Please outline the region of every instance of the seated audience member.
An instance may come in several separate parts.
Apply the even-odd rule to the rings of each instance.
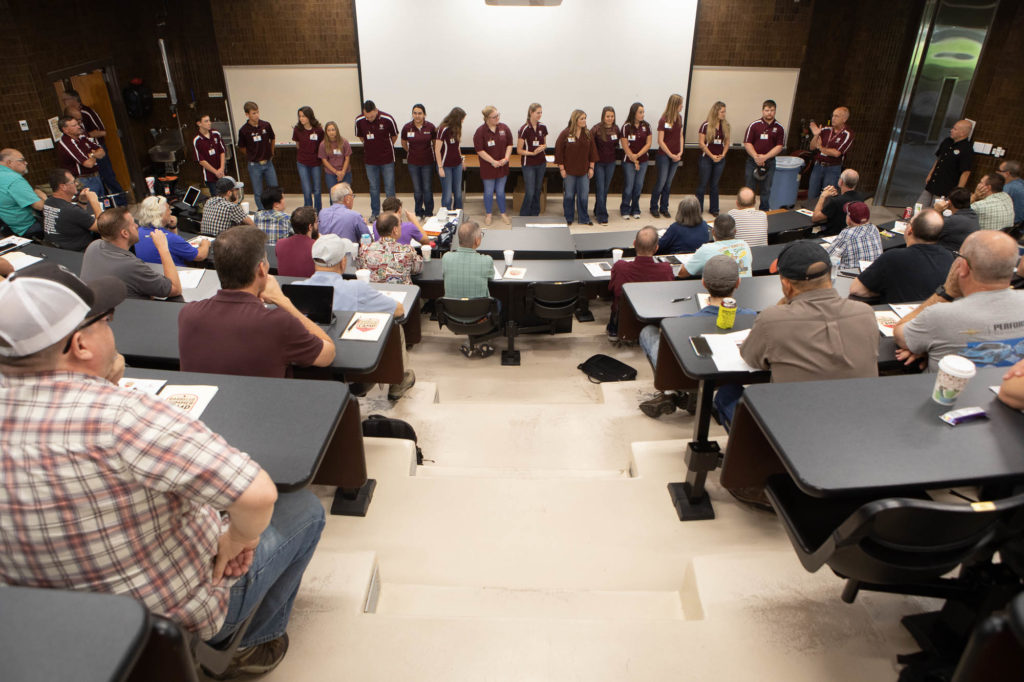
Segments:
[[[674,221],[659,239],[657,253],[665,254],[693,253],[702,245],[710,240],[711,229],[703,219],[699,203],[695,195],[686,195],[679,202]]]
[[[43,236],[43,226],[35,214],[42,211],[44,202],[47,198],[41,191],[33,189],[24,177],[28,169],[28,164],[23,154],[13,148],[0,149],[0,218],[16,235],[29,238],[39,238]]]
[[[167,298],[179,296],[182,291],[178,273],[168,246],[167,234],[162,230],[153,230],[146,239],[153,243],[153,248],[159,254],[163,275],[156,272],[128,249],[141,241],[137,224],[126,206],[118,206],[102,212],[97,221],[97,228],[101,239],[93,242],[85,251],[80,276],[87,281],[106,276],[116,277],[125,283],[128,298]]]
[[[286,238],[292,234],[290,216],[284,212],[285,204],[284,195],[280,187],[269,187],[264,190],[261,196],[262,205],[266,208],[257,212],[254,217],[254,224],[266,234],[268,244],[275,244],[278,240]]]
[[[1024,180],[1021,176],[1021,162],[1013,160],[1004,160],[999,166],[998,174],[1004,179],[1003,191],[1010,196],[1014,207],[1014,225],[1024,220]]]
[[[311,253],[313,244],[320,235],[316,208],[304,206],[296,209],[291,216],[290,221],[293,235],[278,241],[275,245],[275,251],[278,274],[282,276],[311,277],[314,271],[314,266]]]
[[[237,226],[222,233],[213,244],[214,262],[222,288],[211,298],[186,304],[178,315],[180,370],[251,376],[280,377],[292,376],[292,365],[326,367],[334,361],[336,347],[330,336],[298,310],[282,292],[275,278],[270,275],[265,252],[265,234],[253,226]],[[267,308],[264,303],[275,305],[274,309]],[[315,209],[307,207],[315,217]]]
[[[940,210],[950,209],[951,215],[944,218],[944,227],[939,244],[950,251],[957,251],[967,236],[980,229],[978,215],[971,207],[971,194],[966,188],[958,187],[951,190],[946,204],[936,207]]]
[[[731,296],[740,285],[739,265],[736,261],[726,256],[719,255],[711,257],[703,268],[702,283],[709,295],[708,304],[701,308],[699,312],[680,316],[685,317],[704,316],[717,318],[722,299]],[[639,404],[640,410],[649,417],[657,418],[663,414],[671,414],[678,407],[685,407],[678,402],[686,395],[668,391],[659,393],[654,397]],[[660,325],[647,325],[640,331],[639,342],[652,366],[656,368],[660,342]],[[737,308],[737,314],[756,315],[755,311],[744,308]],[[724,385],[719,387],[720,392],[726,390]]]
[[[924,301],[944,281],[954,258],[951,252],[939,245],[938,241],[944,229],[942,215],[932,209],[925,209],[909,223],[905,233],[907,248],[895,248],[883,253],[851,283],[850,294],[864,298],[878,298],[881,304]]]
[[[950,269],[944,285],[894,327],[894,337],[899,347],[897,356],[908,364],[927,354],[929,371],[937,371],[938,363],[944,356],[954,354],[964,356],[980,366],[1009,366],[1022,358],[1024,347],[1024,291],[1008,288],[1019,258],[1015,241],[1003,232],[982,230],[968,236]]]
[[[137,212],[139,240],[135,247],[135,254],[145,262],[160,263],[160,257],[151,238],[152,232],[156,230],[164,232],[173,261],[178,266],[185,266],[192,262],[205,260],[209,254],[210,240],[200,239],[197,247],[193,245],[178,235],[177,220],[171,213],[170,206],[164,196],[154,195],[145,198],[141,203]]]
[[[870,210],[866,203],[860,202],[849,202],[843,209],[847,216],[847,226],[828,247],[828,254],[830,258],[835,256],[840,258],[840,268],[857,267],[861,261],[873,261],[881,255],[882,249],[881,239],[878,228],[870,221]]]
[[[244,185],[240,182],[236,182],[231,176],[224,176],[217,180],[215,187],[216,195],[204,203],[201,224],[201,233],[205,235],[215,237],[225,230],[233,226],[243,224],[254,225],[253,221],[240,204],[240,191]]]
[[[612,266],[608,288],[612,301],[610,317],[606,329],[608,338],[613,341],[618,341],[618,311],[624,284],[635,282],[671,281],[675,278],[671,264],[655,262],[653,257],[658,248],[658,231],[652,226],[645,226],[638,231],[633,243],[637,256],[631,261],[621,259]]]
[[[396,197],[386,197],[381,204],[382,215],[390,213],[395,215],[400,222],[401,234],[394,239],[400,244],[410,244],[413,239],[423,244],[428,239],[415,216],[403,208],[400,200]],[[375,241],[380,239],[376,222],[372,227],[372,236]]]
[[[730,210],[729,214],[735,221],[735,237],[744,241],[750,246],[768,245],[767,232],[767,213],[756,208],[756,199],[754,191],[748,187],[743,187],[738,191],[736,202],[737,208]]]
[[[491,297],[487,283],[494,278],[495,267],[493,259],[489,256],[476,251],[482,240],[482,230],[477,222],[468,220],[458,226],[458,247],[443,255],[442,260],[442,268],[444,284],[444,295],[448,298],[474,298]]]
[[[286,625],[305,568],[318,542],[324,522],[323,507],[309,490],[279,495],[271,478],[248,455],[232,447],[202,423],[156,397],[116,386],[125,369],[108,322],[125,294],[124,284],[110,277],[86,283],[52,263],[34,264],[0,287],[0,370],[4,374],[0,394],[0,421],[19,424],[17,429],[0,429],[0,449],[7,465],[0,482],[5,532],[0,534],[0,584],[129,595],[215,646],[225,642],[261,601],[276,607],[257,612],[225,677],[268,672],[279,663],[287,651]],[[59,523],[53,522],[55,509],[61,510]],[[45,311],[43,320],[30,310]]]
[[[63,249],[78,251],[83,251],[99,237],[97,230],[97,220],[102,211],[97,195],[91,190],[84,188],[79,192],[73,175],[64,169],[59,168],[52,170],[48,178],[53,194],[43,202],[43,227],[47,240]]]
[[[320,233],[325,234],[334,234],[358,244],[362,234],[371,234],[361,214],[352,209],[354,202],[354,196],[351,186],[347,183],[342,182],[334,185],[330,191],[332,205],[320,211]]]
[[[1014,206],[1012,198],[1003,191],[1004,183],[1003,177],[997,173],[989,173],[980,179],[971,197],[971,208],[977,213],[980,230],[999,230],[1012,226],[1014,222]]]
[[[379,283],[412,284],[412,275],[421,272],[423,263],[422,257],[408,244],[403,244],[396,241],[399,228],[399,218],[393,213],[382,213],[377,222],[380,240],[359,249],[358,268],[370,269],[370,281]]]
[[[738,263],[741,277],[750,277],[752,273],[752,255],[750,247],[745,241],[736,237],[736,224],[731,215],[726,214],[715,217],[712,233],[715,240],[701,246],[687,261],[679,270],[678,277],[683,278],[700,275],[706,262],[716,255],[724,255],[730,257]]]
[[[859,173],[852,169],[846,169],[841,173],[838,183],[838,187],[826,186],[818,197],[813,213],[812,220],[816,223],[825,223],[822,230],[818,234],[822,236],[838,235],[846,226],[846,214],[843,209],[849,202],[863,202],[868,196],[856,189],[859,182]]]
[[[1020,360],[1004,375],[998,396],[999,400],[1011,407],[1020,410],[1024,410],[1024,360]]]

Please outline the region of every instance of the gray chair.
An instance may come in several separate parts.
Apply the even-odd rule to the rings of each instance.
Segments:
[[[532,282],[527,287],[524,306],[525,319],[538,321],[525,327],[510,319],[506,326],[508,345],[506,350],[502,352],[502,365],[520,365],[520,351],[516,350],[514,345],[515,337],[520,333],[529,333],[546,332],[553,334],[557,331],[560,323],[568,322],[571,329],[571,320],[581,301],[586,301],[585,289],[580,281],[568,281],[564,282]]]
[[[435,301],[435,312],[439,327],[447,327],[454,333],[467,335],[468,342],[460,346],[460,351],[467,357],[478,356],[482,358],[488,357],[495,351],[492,345],[483,342],[500,334],[502,329],[500,314],[497,301],[489,296],[479,298],[440,298]]]

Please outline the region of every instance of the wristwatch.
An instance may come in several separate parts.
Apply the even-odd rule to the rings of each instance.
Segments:
[[[934,292],[935,295],[943,299],[948,302],[954,301],[954,297],[953,297],[948,293],[943,285],[939,285]]]

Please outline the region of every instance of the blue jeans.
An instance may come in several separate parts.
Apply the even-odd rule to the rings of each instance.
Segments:
[[[623,160],[624,182],[620,212],[623,217],[633,215],[640,216],[639,199],[642,193],[644,180],[647,169],[647,163],[641,163],[638,171],[632,162]]]
[[[410,174],[414,190],[415,216],[420,217],[433,215],[434,209],[434,203],[432,191],[432,182],[431,178],[435,165],[420,165],[408,164]]]
[[[77,180],[82,184],[82,186],[94,192],[102,204],[102,198],[106,193],[102,180],[98,174],[78,176]]]
[[[722,424],[728,431],[731,427],[736,406],[743,393],[744,387],[739,384],[722,384],[717,387],[713,403],[718,412]]]
[[[205,182],[209,190],[211,198],[217,196],[217,189],[216,191],[217,180],[210,182]]]
[[[595,194],[596,196],[594,210],[595,217],[599,223],[608,221],[607,198],[608,192],[615,169],[615,162],[603,163],[599,162],[595,164]]]
[[[838,192],[838,181],[842,171],[841,165],[825,166],[815,162],[812,166],[809,182],[808,195],[808,200],[816,200],[825,186],[835,186]]]
[[[128,203],[123,193],[124,191],[118,181],[108,154],[97,161],[98,172],[103,184],[106,186],[107,191],[99,194],[109,194],[118,195],[113,198],[114,205],[123,206]]]
[[[766,162],[767,172],[765,179],[761,181],[759,210],[764,211],[769,211],[769,202],[776,164],[774,157]],[[753,159],[748,155],[746,160],[745,175],[746,186],[758,192],[757,183],[753,174],[757,166]]]
[[[330,191],[332,187],[340,182],[348,183],[351,187],[352,181],[352,174],[351,169],[346,172],[341,181],[338,181],[335,174],[324,171],[324,178],[325,188],[329,197],[329,203],[333,203],[330,199]]]
[[[650,363],[652,368],[656,367],[657,360],[660,344],[660,327],[657,325],[647,325],[641,329],[638,339],[639,344],[644,352]]]
[[[318,213],[322,208],[321,186],[320,166],[307,166],[297,162],[297,168],[302,188],[304,199],[304,206],[314,206]]]
[[[264,187],[271,187],[278,186],[278,181],[275,168],[271,160],[263,164],[248,162],[248,169],[253,197],[258,210],[265,210],[262,201],[262,195]]]
[[[394,163],[379,165],[366,165],[366,171],[369,184],[369,190],[371,206],[371,214],[374,218],[380,214],[380,188],[382,177],[386,196],[391,197],[395,196],[395,168]]]
[[[323,508],[316,496],[307,489],[295,492],[279,494],[270,524],[262,534],[249,569],[231,588],[226,620],[221,629],[209,642],[215,645],[226,641],[259,603],[259,608],[242,641],[242,647],[251,647],[277,638],[284,634],[303,573],[318,543],[325,521]]]
[[[520,213],[521,216],[537,216],[540,212],[540,196],[546,165],[538,165],[536,166],[523,166],[522,171],[524,183],[524,197]]]
[[[445,175],[441,180],[442,188],[442,194],[441,205],[449,210],[460,209],[463,207],[462,195],[462,181],[463,169],[461,165],[443,168]]]
[[[669,209],[669,197],[673,179],[680,162],[673,161],[665,154],[659,153],[656,157],[657,181],[651,196],[650,211],[655,212],[659,211],[667,213]]]
[[[499,212],[502,214],[506,214],[506,206],[505,187],[508,175],[499,178],[483,180],[484,194],[484,205],[486,214],[492,214],[493,197],[496,193]]]
[[[568,174],[564,179],[563,210],[567,223],[573,222],[574,210],[579,222],[584,223],[590,222],[588,214],[589,186],[589,179],[587,175],[576,176]]]
[[[719,181],[724,169],[724,158],[718,162],[713,162],[707,155],[702,154],[698,164],[699,178],[696,194],[702,213],[704,205],[704,193],[709,184],[709,212],[716,215],[719,211]]]

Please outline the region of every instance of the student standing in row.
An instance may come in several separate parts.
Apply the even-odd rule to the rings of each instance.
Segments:
[[[651,128],[644,118],[644,108],[641,102],[636,102],[631,105],[626,123],[622,127],[620,142],[625,156],[623,160],[624,182],[620,213],[624,219],[634,218],[639,219],[641,214],[639,203],[649,158],[648,151],[651,145]]]
[[[494,197],[497,197],[498,208],[504,223],[509,224],[510,220],[506,211],[505,187],[509,172],[509,162],[513,147],[512,131],[504,124],[500,122],[500,112],[493,105],[487,105],[482,111],[484,122],[474,133],[474,147],[480,159],[480,173],[484,188],[485,225],[492,224],[492,210]]]
[[[225,162],[225,148],[220,133],[212,129],[212,123],[209,116],[204,114],[199,116],[196,121],[198,132],[193,141],[194,152],[197,161],[203,169],[203,178],[212,196],[216,196],[215,186],[218,179],[224,176]]]
[[[352,183],[352,176],[350,165],[352,151],[351,146],[341,135],[337,123],[329,120],[324,127],[324,138],[321,142],[318,149],[318,156],[323,167],[326,188],[329,196],[331,188],[339,182]]]
[[[270,123],[260,119],[258,104],[249,100],[243,107],[248,120],[240,127],[238,137],[238,147],[245,153],[253,196],[258,210],[264,210],[261,198],[264,187],[279,186],[273,161],[276,140],[276,136]]]
[[[667,103],[665,111],[659,120],[657,129],[658,149],[656,157],[657,180],[651,196],[650,212],[653,217],[672,217],[668,210],[671,185],[676,171],[681,162],[683,147],[683,132],[682,117],[683,97],[678,94],[672,94]]]
[[[555,147],[555,159],[564,182],[563,209],[567,224],[571,226],[575,215],[581,224],[591,225],[587,210],[589,194],[589,180],[594,176],[594,166],[598,158],[593,136],[587,127],[586,113],[577,109],[572,112],[568,125],[558,136]]]
[[[395,162],[394,143],[398,138],[399,130],[393,117],[379,110],[372,100],[366,100],[362,107],[364,113],[355,119],[355,133],[362,141],[364,148],[364,159],[369,187],[371,207],[371,222],[376,219],[380,211],[380,189],[382,178],[386,197],[395,196],[395,183],[394,170]]]
[[[540,103],[532,103],[528,109],[528,119],[518,131],[517,151],[522,158],[522,171],[524,182],[524,197],[520,212],[520,216],[537,216],[540,212],[540,194],[546,167],[545,153],[548,130],[540,121],[543,111]]]
[[[460,147],[463,122],[467,113],[461,107],[454,107],[442,121],[434,145],[434,153],[438,168],[438,173],[442,183],[442,206],[449,210],[462,209],[462,182],[463,160]]]
[[[297,167],[304,198],[304,206],[314,206],[318,213],[322,207],[321,191],[320,162],[318,157],[319,147],[324,137],[324,131],[317,120],[311,107],[303,106],[298,109],[297,114],[298,121],[293,128],[292,140],[297,144]]]
[[[601,121],[590,130],[593,135],[598,156],[598,161],[594,164],[595,174],[595,190],[596,196],[594,210],[595,218],[600,225],[608,225],[607,196],[615,168],[616,156],[619,145],[619,130],[616,124],[616,117],[614,108],[606,105],[602,110]]]
[[[407,163],[414,190],[414,209],[417,218],[422,219],[433,214],[434,206],[432,190],[433,156],[433,144],[436,139],[436,127],[426,119],[425,107],[421,104],[415,104],[412,109],[412,120],[404,125],[401,132],[401,143],[407,154]]]
[[[759,210],[764,211],[769,210],[769,201],[776,164],[775,157],[783,150],[784,138],[784,128],[775,120],[776,104],[774,100],[765,100],[762,107],[762,117],[749,125],[744,138],[744,146],[748,155],[746,162],[745,177],[746,186],[756,191],[758,182],[755,178],[755,169],[764,167],[765,173],[761,185]]]
[[[724,169],[724,160],[730,141],[730,126],[726,118],[726,104],[718,100],[712,107],[707,118],[702,124],[699,130],[699,142],[701,155],[698,166],[699,177],[696,195],[701,212],[703,212],[705,190],[710,183],[709,200],[709,212],[716,218],[719,214],[719,181]]]

